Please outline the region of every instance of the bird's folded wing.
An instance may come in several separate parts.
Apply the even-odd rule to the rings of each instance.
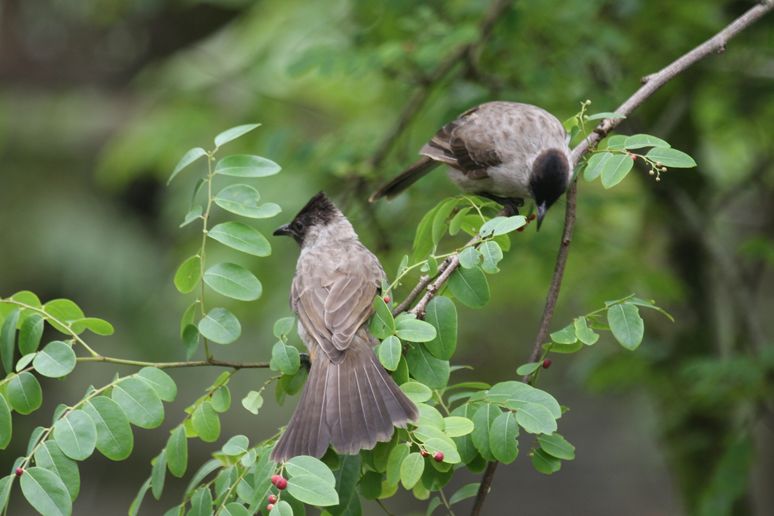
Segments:
[[[500,156],[497,152],[494,140],[485,128],[473,121],[462,117],[447,124],[436,133],[430,142],[424,146],[420,153],[449,164],[461,170],[471,179],[483,179],[488,177],[487,169],[502,163]]]
[[[356,332],[374,313],[373,302],[377,289],[376,284],[362,277],[350,276],[340,278],[327,287],[308,288],[299,293],[298,300],[295,308],[302,323],[308,332],[318,343],[331,360],[337,363],[342,351],[349,347]]]

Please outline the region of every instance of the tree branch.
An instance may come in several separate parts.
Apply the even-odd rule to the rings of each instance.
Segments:
[[[210,366],[234,368],[234,369],[253,368],[266,368],[270,367],[270,362],[231,362],[214,359],[198,361],[172,362],[148,362],[114,358],[101,356],[94,357],[79,357],[75,360],[79,362],[101,362],[144,367],[155,367],[159,369]]]
[[[618,108],[614,112],[628,116],[667,82],[699,61],[714,53],[721,53],[725,51],[727,42],[774,8],[774,0],[765,0],[752,8],[714,36],[658,72],[643,78],[644,85]],[[577,178],[568,191],[565,222],[565,226],[554,272],[543,315],[530,359],[532,363],[540,357],[540,350],[546,338],[555,307],[569,252],[576,216]],[[604,119],[590,136],[572,150],[573,163],[576,167],[586,153],[620,123],[621,119]],[[479,516],[495,471],[496,462],[489,461],[470,516]]]

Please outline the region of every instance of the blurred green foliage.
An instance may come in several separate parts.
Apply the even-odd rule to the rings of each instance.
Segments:
[[[535,103],[564,120],[578,111],[580,102],[591,98],[593,111],[611,111],[638,87],[640,77],[656,71],[717,32],[754,2],[717,0],[517,1],[497,20],[489,39],[432,85],[425,82],[440,61],[476,38],[489,1],[330,0],[96,1],[18,0],[4,3],[0,15],[7,44],[0,46],[0,178],[0,294],[32,289],[45,301],[59,297],[75,298],[88,312],[116,323],[113,345],[129,358],[180,359],[184,356],[176,322],[185,307],[172,282],[176,265],[193,252],[195,228],[176,229],[187,210],[194,181],[182,175],[168,190],[162,187],[182,153],[230,126],[259,120],[263,126],[233,144],[230,152],[264,155],[282,165],[284,174],[266,179],[261,191],[289,216],[321,188],[333,197],[392,276],[410,247],[420,217],[440,199],[456,192],[441,172],[430,174],[393,203],[365,204],[370,191],[403,168],[436,129],[476,103],[496,99]],[[774,87],[774,22],[770,15],[730,42],[726,53],[711,57],[669,83],[618,128],[621,134],[648,132],[695,157],[699,168],[667,172],[657,184],[639,167],[612,191],[581,180],[577,225],[553,330],[566,326],[574,316],[631,293],[657,302],[676,317],[674,325],[657,314],[646,314],[646,339],[635,354],[609,345],[581,355],[562,381],[580,381],[597,392],[641,391],[653,402],[657,428],[683,509],[690,514],[764,514],[772,508],[753,507],[749,471],[772,437],[762,422],[772,422],[772,262],[774,251]],[[541,233],[521,232],[499,267],[502,271],[491,287],[492,303],[481,311],[461,309],[458,354],[494,380],[510,379],[529,353],[553,268],[563,216],[558,206],[548,214]],[[222,359],[259,360],[270,357],[271,322],[288,314],[286,295],[297,251],[292,242],[276,243],[271,258],[246,257],[222,248],[212,252],[260,273],[264,296],[252,304],[221,302],[246,322],[242,336],[254,346],[228,349]],[[428,96],[376,168],[371,159],[396,123],[409,98],[424,87]],[[276,222],[256,225],[263,234],[270,233]],[[79,397],[86,386],[74,386],[69,398]]]

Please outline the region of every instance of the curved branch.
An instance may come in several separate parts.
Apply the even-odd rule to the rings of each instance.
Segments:
[[[774,0],[765,0],[750,9],[714,36],[658,72],[643,78],[644,85],[620,106],[615,112],[628,116],[660,88],[670,80],[694,64],[712,54],[725,52],[727,42],[774,8]],[[540,350],[546,338],[558,296],[569,252],[576,216],[577,178],[568,191],[565,226],[553,276],[541,322],[530,359],[533,363],[540,355]],[[605,119],[590,136],[573,149],[572,156],[575,167],[589,150],[590,145],[595,145],[620,123],[621,119]],[[496,462],[489,462],[472,510],[471,515],[478,516],[485,500],[496,466]]]

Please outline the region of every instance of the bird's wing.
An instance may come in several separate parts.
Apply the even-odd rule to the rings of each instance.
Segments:
[[[306,330],[317,342],[332,361],[338,363],[343,357],[343,351],[349,347],[357,331],[374,314],[373,301],[377,291],[377,284],[361,275],[349,276],[342,275],[325,286],[320,285],[304,287],[300,285],[294,285],[297,294],[294,308]]]
[[[488,177],[487,169],[503,163],[497,151],[495,143],[487,129],[478,124],[473,116],[479,108],[477,107],[463,113],[458,119],[444,125],[423,148],[419,153],[449,164],[461,170],[471,179],[483,179]]]

